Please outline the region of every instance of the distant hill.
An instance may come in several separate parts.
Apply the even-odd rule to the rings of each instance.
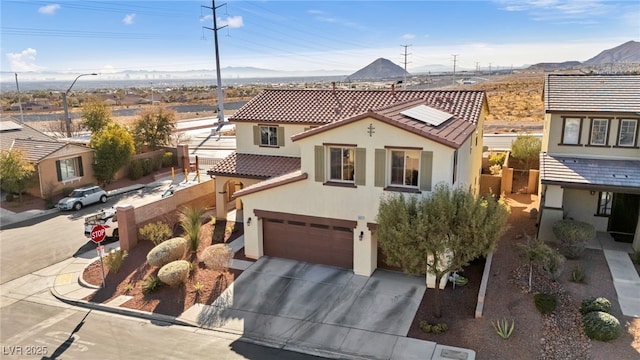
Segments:
[[[378,80],[404,77],[405,75],[409,76],[411,75],[401,67],[387,59],[379,58],[365,67],[348,76],[348,80]]]
[[[611,49],[605,50],[594,57],[584,62],[574,61],[569,61],[558,63],[538,63],[530,66],[528,69],[535,70],[543,70],[550,71],[574,69],[589,67],[601,67],[604,65],[616,64],[620,66],[626,64],[636,64],[640,63],[640,42],[633,41],[629,41]]]
[[[633,41],[629,41],[612,49],[605,50],[596,56],[584,62],[585,65],[597,65],[615,63],[635,63],[640,62],[640,42]]]

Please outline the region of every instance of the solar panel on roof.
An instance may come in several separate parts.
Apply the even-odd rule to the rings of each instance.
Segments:
[[[438,110],[434,108],[424,105],[421,105],[402,111],[400,113],[413,119],[427,124],[436,127],[453,117],[453,115],[443,111]]]
[[[13,121],[9,120],[4,120],[6,121],[0,121],[0,131],[4,131],[17,130],[22,129],[22,126],[19,124]]]

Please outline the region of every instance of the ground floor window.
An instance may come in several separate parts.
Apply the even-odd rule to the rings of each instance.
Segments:
[[[598,206],[596,215],[603,216],[607,216],[611,215],[612,201],[613,193],[609,192],[600,192],[599,195],[598,202]]]

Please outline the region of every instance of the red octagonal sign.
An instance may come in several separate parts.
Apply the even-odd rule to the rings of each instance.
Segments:
[[[91,239],[94,243],[99,243],[103,241],[105,239],[106,235],[106,228],[101,225],[97,225],[92,228],[90,235]]]

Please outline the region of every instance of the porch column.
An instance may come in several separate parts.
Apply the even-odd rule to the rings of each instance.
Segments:
[[[564,215],[563,202],[563,188],[558,185],[543,185],[543,198],[540,222],[538,232],[538,238],[544,241],[557,242],[557,240],[553,232],[552,227],[555,222],[562,220]]]
[[[216,218],[226,220],[227,214],[227,179],[220,177],[216,177],[215,184],[216,209]]]
[[[117,207],[116,208],[116,215],[118,219],[118,229],[120,248],[129,251],[137,246],[137,227],[134,207],[131,205],[122,205]]]

